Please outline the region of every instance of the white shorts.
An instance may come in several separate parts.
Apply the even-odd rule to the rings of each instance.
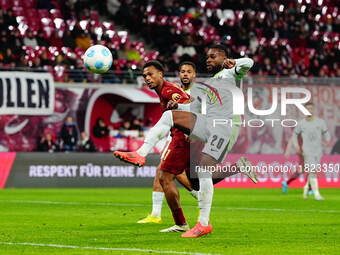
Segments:
[[[194,113],[196,116],[196,121],[194,127],[190,136],[201,141],[205,143],[205,145],[202,152],[211,156],[219,163],[223,162],[227,154],[231,149],[235,143],[239,134],[239,127],[237,126],[232,127],[229,125],[219,125],[214,127],[212,121],[207,120],[206,116],[202,115],[203,114]]]
[[[308,172],[316,172],[320,166],[321,162],[321,159],[322,155],[318,154],[310,154],[306,155],[305,153],[304,158],[304,170]]]

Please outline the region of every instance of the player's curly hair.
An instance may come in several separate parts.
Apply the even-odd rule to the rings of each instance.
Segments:
[[[225,55],[226,57],[228,53],[227,50],[227,49],[224,45],[220,44],[215,44],[211,46],[210,45],[209,49],[216,49],[224,53]]]
[[[164,73],[164,69],[163,65],[158,61],[154,60],[152,61],[148,61],[150,62],[145,63],[142,70],[143,70],[148,67],[153,66],[158,70]]]

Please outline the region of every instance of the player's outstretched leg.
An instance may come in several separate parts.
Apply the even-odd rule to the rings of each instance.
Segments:
[[[156,143],[166,136],[170,131],[171,127],[175,127],[180,129],[183,133],[189,134],[192,129],[196,119],[195,115],[189,112],[172,110],[173,111],[165,111],[160,119],[153,128],[150,129],[145,139],[143,144],[137,151],[133,152],[126,152],[116,151],[113,153],[116,157],[125,162],[133,164],[137,166],[143,166],[145,163],[145,159],[147,155],[151,152]]]
[[[287,183],[286,181],[284,181],[280,184],[282,184],[282,194],[286,194],[288,190],[288,185],[292,182],[298,178],[301,173],[298,171],[296,171],[296,172],[292,174],[292,176],[288,179]]]
[[[144,143],[136,152],[127,152],[115,151],[113,155],[124,161],[138,166],[143,166],[145,163],[145,158],[152,150],[156,143],[167,135],[173,125],[173,117],[171,111],[165,111],[160,119],[155,126],[151,128],[145,138]]]

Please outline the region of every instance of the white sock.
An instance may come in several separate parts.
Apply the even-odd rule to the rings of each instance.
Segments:
[[[144,157],[146,157],[150,152],[156,144],[159,141],[167,135],[173,125],[173,119],[172,112],[170,111],[165,111],[160,119],[155,125],[155,126],[150,129],[146,136],[143,144],[137,151],[138,154]]]
[[[315,197],[320,196],[319,190],[318,187],[317,175],[313,173],[310,173],[308,176],[308,180],[314,193],[314,195]]]
[[[200,210],[199,221],[200,222],[202,226],[208,226],[209,224],[209,220],[211,205],[212,204],[213,192],[214,191],[213,186],[212,176],[211,173],[206,172],[204,173],[198,172],[199,181],[200,187],[200,189],[198,193],[198,202]]]
[[[194,190],[188,192],[195,198],[198,199],[198,191]]]
[[[152,207],[152,211],[151,215],[155,217],[161,217],[161,213],[162,205],[164,198],[164,193],[162,192],[157,192],[153,191],[152,196],[153,205]]]

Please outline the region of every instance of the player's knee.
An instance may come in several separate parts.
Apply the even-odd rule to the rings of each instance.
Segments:
[[[159,181],[162,187],[167,186],[171,183],[172,179],[170,175],[166,173],[162,172],[161,172],[159,177]]]

